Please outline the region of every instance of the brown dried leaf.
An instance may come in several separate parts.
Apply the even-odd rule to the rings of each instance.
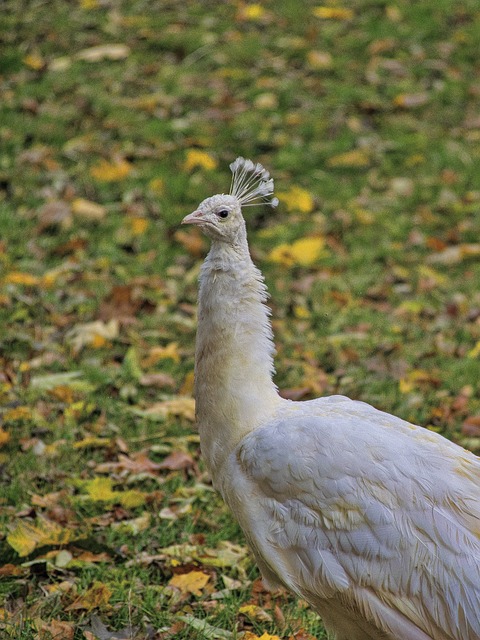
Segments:
[[[163,373],[151,373],[142,375],[139,380],[140,385],[148,387],[165,388],[174,388],[176,384],[175,380],[170,375]]]
[[[195,402],[193,398],[179,396],[179,397],[159,402],[152,405],[149,408],[142,412],[143,415],[149,416],[153,416],[157,415],[163,417],[174,416],[179,417],[183,417],[192,422],[195,420]]]
[[[35,623],[38,633],[37,640],[73,640],[74,636],[74,625],[71,623],[54,619],[47,623],[40,619],[36,619]]]
[[[466,419],[463,423],[462,428],[462,434],[466,436],[473,437],[480,437],[480,415],[476,416],[471,416]]]
[[[73,603],[66,607],[65,611],[82,610],[90,611],[96,608],[100,608],[104,607],[108,604],[112,594],[112,591],[103,583],[99,581],[95,581],[91,587],[82,595],[77,598]]]
[[[178,470],[192,468],[195,464],[193,458],[187,453],[180,451],[174,451],[161,462],[157,467],[161,469],[174,470]]]

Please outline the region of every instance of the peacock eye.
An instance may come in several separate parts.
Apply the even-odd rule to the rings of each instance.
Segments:
[[[220,218],[225,219],[228,217],[229,213],[229,211],[227,210],[219,210],[217,214]]]

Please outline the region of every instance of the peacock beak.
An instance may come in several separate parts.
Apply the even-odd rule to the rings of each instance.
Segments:
[[[200,211],[197,210],[191,213],[186,216],[185,216],[181,222],[181,224],[201,224],[203,220],[202,218],[204,214]]]

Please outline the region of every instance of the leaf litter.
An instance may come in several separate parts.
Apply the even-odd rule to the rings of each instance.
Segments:
[[[139,2],[118,9],[96,0],[25,8],[22,16],[13,0],[6,0],[5,68],[1,79],[0,264],[0,463],[2,471],[0,570],[5,597],[0,624],[11,639],[42,640],[51,636],[95,638],[224,638],[300,640],[325,637],[321,625],[299,602],[261,589],[243,538],[208,482],[194,428],[193,373],[197,275],[207,244],[201,235],[180,230],[178,223],[203,197],[228,189],[226,167],[238,153],[269,165],[278,185],[280,205],[276,212],[249,212],[247,221],[255,261],[263,268],[271,292],[277,340],[277,381],[284,397],[307,398],[330,393],[350,394],[442,433],[480,453],[478,366],[480,351],[479,245],[478,102],[480,91],[473,66],[478,46],[478,14],[470,7],[433,7],[435,18],[424,31],[426,5],[371,7],[308,3],[309,22],[280,3],[227,5],[213,16],[191,1],[174,10],[162,0],[149,10]],[[204,586],[174,594],[166,588],[175,576],[204,575]]]

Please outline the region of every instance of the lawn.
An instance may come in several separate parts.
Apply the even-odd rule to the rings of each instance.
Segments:
[[[240,530],[212,488],[201,458],[192,398],[198,273],[209,243],[193,229],[178,224],[203,198],[229,190],[229,165],[239,154],[263,163],[275,178],[279,209],[255,208],[245,210],[252,254],[270,289],[276,347],[276,382],[284,395],[300,400],[333,393],[349,395],[439,432],[477,453],[480,447],[480,14],[477,0],[306,2],[279,0],[254,3],[237,1],[3,0],[0,23],[0,329],[0,632],[11,640],[205,639],[236,640],[312,640],[326,637],[320,621],[301,601],[265,590]]]

